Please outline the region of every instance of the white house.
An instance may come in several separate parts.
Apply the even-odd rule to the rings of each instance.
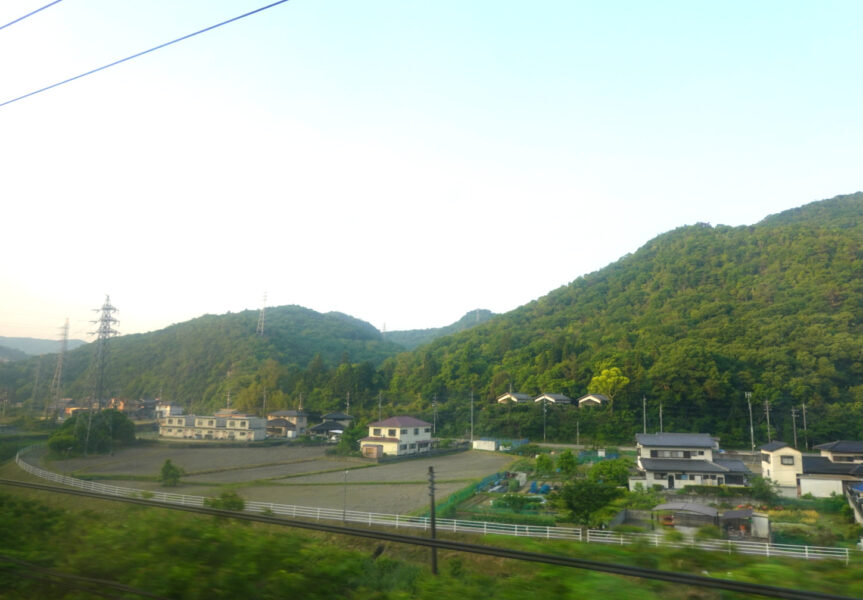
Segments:
[[[706,433],[659,433],[657,434],[637,434],[637,465],[641,475],[635,478],[630,478],[630,489],[634,489],[639,484],[647,488],[657,485],[667,489],[692,485],[746,485],[751,471],[740,460],[721,458],[718,441]]]
[[[431,424],[427,422],[408,416],[397,416],[369,424],[369,435],[359,441],[362,455],[371,458],[379,458],[384,455],[393,456],[398,456],[428,452],[431,447]]]

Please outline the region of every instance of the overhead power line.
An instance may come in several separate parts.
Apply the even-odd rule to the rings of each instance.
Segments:
[[[50,85],[33,91],[23,95],[0,103],[0,107],[2,107],[82,78],[166,47],[242,19],[284,3],[289,0],[279,0],[270,4],[232,18],[216,24],[137,53],[113,62]]]
[[[36,14],[41,11],[62,1],[63,0],[54,0],[54,1],[35,10],[10,22],[4,25],[0,26],[0,30],[4,29],[27,18]]]

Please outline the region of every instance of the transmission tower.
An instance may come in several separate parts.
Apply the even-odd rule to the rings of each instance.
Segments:
[[[49,401],[53,404],[55,412],[59,404],[62,388],[62,380],[63,364],[68,342],[69,320],[67,317],[65,323],[62,329],[62,335],[58,357],[53,378],[50,387],[50,397]],[[48,404],[45,407],[46,417],[49,408]]]
[[[93,310],[100,313],[100,318],[91,322],[97,325],[97,330],[89,334],[97,336],[94,360],[94,372],[95,376],[94,389],[99,410],[102,411],[105,392],[105,375],[107,363],[109,339],[119,333],[113,326],[119,322],[114,316],[118,309],[110,304],[110,299],[107,295],[102,308]]]
[[[265,292],[263,297],[263,301],[262,306],[259,313],[259,317],[256,331],[257,335],[262,336],[264,335],[265,317],[265,311],[267,299],[267,293]]]

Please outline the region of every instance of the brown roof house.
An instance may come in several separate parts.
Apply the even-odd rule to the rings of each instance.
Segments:
[[[369,424],[369,435],[359,441],[362,455],[368,458],[380,458],[384,456],[401,456],[428,452],[431,447],[431,424],[427,422],[408,416],[397,416]]]

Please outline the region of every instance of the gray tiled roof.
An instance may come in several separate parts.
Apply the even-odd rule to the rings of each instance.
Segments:
[[[830,461],[827,457],[815,456],[802,456],[802,466],[803,474],[850,475],[848,476],[863,477],[863,464],[857,463],[839,463]]]
[[[815,449],[822,450],[826,450],[831,452],[848,453],[863,453],[863,441],[857,441],[841,440],[813,446]]]
[[[759,449],[769,452],[771,452],[788,446],[788,444],[782,441],[773,441],[763,445]]]
[[[718,447],[718,443],[709,434],[701,433],[657,433],[655,434],[636,434],[636,442],[644,446],[655,447],[696,448],[714,448]]]
[[[703,473],[724,473],[729,470],[717,464],[706,460],[670,459],[656,459],[642,458],[641,463],[645,470],[650,471],[667,471],[680,472]]]
[[[369,424],[369,427],[376,427],[380,428],[391,427],[431,427],[433,424],[408,416],[397,416]]]

